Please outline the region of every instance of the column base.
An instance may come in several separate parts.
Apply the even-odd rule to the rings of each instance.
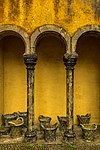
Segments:
[[[37,139],[36,132],[34,131],[28,132],[30,131],[26,131],[25,136],[25,142],[35,142]]]
[[[75,133],[71,130],[67,130],[69,131],[65,131],[64,136],[64,140],[65,142],[74,143],[75,137],[76,137]]]

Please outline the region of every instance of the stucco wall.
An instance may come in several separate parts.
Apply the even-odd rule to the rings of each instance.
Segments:
[[[55,24],[60,26],[67,30],[70,35],[71,35],[80,27],[89,24],[100,24],[100,8],[99,10],[100,3],[99,1],[91,0],[69,0],[34,0],[17,0],[19,1],[13,0],[1,0],[0,3],[0,24],[14,24],[20,26],[25,29],[28,33],[30,33],[36,28],[45,24]]]
[[[75,120],[77,119],[76,116],[78,114],[82,114],[91,113],[91,122],[94,123],[100,123],[100,72],[99,68],[100,64],[100,58],[99,60],[100,54],[99,52],[100,48],[100,38],[91,36],[88,35],[87,37],[81,37],[78,42],[77,47],[77,52],[79,55],[80,56],[77,62],[77,64],[75,68],[75,108]]]
[[[0,75],[1,78],[0,83],[2,80],[2,83],[0,85],[1,90],[0,91],[1,96],[0,101],[1,103],[0,108],[0,112],[3,108],[3,110],[1,113],[7,114],[8,113],[12,113],[15,111],[26,111],[26,103],[27,105],[26,96],[26,81],[27,83],[26,76],[26,71],[25,66],[23,60],[24,46],[22,41],[16,37],[12,36],[9,36],[2,39],[3,44],[2,49],[2,50],[0,49],[1,50],[0,53],[3,53],[3,55],[0,55]],[[3,103],[2,101],[3,98]],[[3,89],[3,93],[2,91]]]
[[[57,121],[57,115],[60,116],[65,116],[66,114],[66,74],[65,67],[63,63],[63,56],[65,52],[65,48],[62,44],[60,40],[55,37],[51,36],[45,36],[40,42],[36,48],[36,51],[38,55],[38,59],[35,71],[35,119],[36,121],[38,117],[41,113],[42,114],[46,116],[51,116],[53,120],[54,121],[52,122]]]
[[[7,24],[11,24],[19,26],[26,30],[29,35],[38,27],[47,24],[54,24],[59,26],[66,30],[71,36],[76,32],[78,28],[89,24],[93,24],[100,25],[100,4],[99,0],[34,0],[0,0],[0,25]],[[47,38],[47,42],[46,40],[40,42],[40,46],[37,46],[38,57],[39,57],[35,72],[35,118],[36,122],[39,114],[50,115],[55,121],[57,115],[62,115],[66,114],[65,89],[66,78],[65,75],[65,68],[62,61],[62,58],[58,59],[56,55],[58,51],[58,55],[63,57],[63,46],[58,45],[61,42],[56,39],[52,40]],[[15,42],[12,38],[9,45],[9,40],[6,39],[5,42],[6,43],[4,53],[4,62],[2,55],[2,45],[0,44],[0,80],[0,85],[1,97],[0,106],[2,106],[0,113],[11,113],[14,111],[26,111],[26,75],[25,68],[22,55],[25,52],[21,43],[16,37]],[[98,57],[96,57],[100,55],[95,52],[96,44],[95,45],[93,53],[98,61],[94,64],[89,57],[91,64],[92,71],[88,70],[90,69],[86,62],[87,60],[83,53],[84,49],[91,55],[89,50],[88,43],[84,43],[88,46],[84,47],[82,43],[77,51],[79,55],[79,60],[76,66],[75,83],[75,115],[90,112],[93,116],[92,122],[100,123],[99,112],[100,114],[99,94],[99,78],[97,77],[98,71],[97,66],[100,62]],[[45,53],[47,53],[47,58],[52,57],[52,63],[44,58],[45,57]],[[30,44],[26,51],[30,53]],[[90,90],[90,88],[94,88],[95,86],[95,90]],[[84,78],[87,80],[84,84]],[[83,72],[85,74],[83,79]],[[4,63],[4,70],[3,67],[3,61]],[[88,84],[88,80],[89,82],[94,81]],[[57,86],[53,83],[56,82]],[[89,72],[90,76],[88,76],[88,72]],[[75,118],[75,124],[76,122],[76,116]],[[3,80],[4,82],[4,88],[3,85]],[[16,43],[18,44],[16,48]],[[43,66],[42,62],[45,64]],[[81,57],[84,56],[84,59]]]

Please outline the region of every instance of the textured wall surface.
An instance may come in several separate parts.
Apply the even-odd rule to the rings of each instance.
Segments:
[[[57,115],[60,116],[65,116],[66,114],[66,76],[65,67],[63,63],[63,56],[65,52],[65,48],[62,44],[59,39],[56,38],[51,36],[47,36],[42,39],[38,45],[37,48],[38,59],[35,71],[35,115],[35,120],[37,120],[37,118],[41,113],[44,115],[51,116],[53,119],[53,121],[57,120]]]
[[[13,36],[8,36],[10,37],[5,37],[5,38],[1,40],[2,44],[1,50],[0,48],[0,54],[2,53],[2,55],[0,55],[0,91],[0,98],[1,96],[0,105],[0,111],[2,111],[1,114],[13,113],[15,111],[26,111],[26,91],[26,74],[25,67],[23,62],[23,58],[22,56],[24,52],[24,47],[23,42],[19,39]]]
[[[78,114],[82,114],[91,113],[91,122],[94,123],[100,123],[100,72],[99,68],[100,64],[100,58],[99,60],[100,55],[100,51],[99,53],[100,47],[100,38],[87,35],[89,36],[85,37],[81,37],[78,42],[77,49],[77,53],[78,53],[80,57],[79,57],[75,70],[75,116]]]
[[[30,33],[36,28],[45,24],[55,24],[60,26],[64,28],[72,35],[77,29],[78,28],[87,24],[100,24],[100,1],[98,0],[73,0],[28,0],[0,0],[0,24],[15,24],[22,27]]]
[[[63,28],[72,36],[76,32],[78,28],[89,24],[93,24],[100,25],[100,0],[0,0],[0,25],[7,24],[13,24],[22,27],[30,35],[34,30],[40,26],[47,24],[54,24],[59,26]],[[38,57],[39,57],[35,72],[35,120],[37,121],[38,115],[42,114],[51,116],[55,121],[57,115],[66,115],[66,91],[65,68],[62,59],[64,53],[64,48],[61,44],[60,41],[54,38],[50,39],[50,37],[40,41],[40,45],[37,46]],[[26,111],[26,74],[22,56],[25,51],[21,40],[16,38],[12,39],[7,38],[4,40],[4,44],[2,47],[2,41],[0,41],[0,90],[0,98],[1,96],[0,105],[0,114],[5,113],[11,113],[15,111]],[[79,43],[77,48],[77,52],[80,58],[76,66],[75,81],[75,124],[76,122],[76,114],[82,114],[91,113],[93,117],[92,122],[100,123],[100,86],[99,71],[100,62],[98,56],[99,50],[100,45],[97,41],[90,39],[89,40],[90,44],[85,41],[89,39],[84,39]],[[92,43],[95,45],[88,46]],[[84,73],[84,78],[82,77]],[[92,51],[92,54],[89,52]],[[95,58],[92,57],[95,56]]]

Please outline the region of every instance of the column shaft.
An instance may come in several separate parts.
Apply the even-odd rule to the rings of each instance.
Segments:
[[[27,69],[27,118],[28,116],[27,121],[27,126],[28,124],[27,129],[30,133],[32,131],[32,127],[34,123],[34,82],[33,78],[34,80],[33,70]]]
[[[67,114],[69,119],[67,120],[69,120],[68,125],[68,129],[72,130],[73,128],[73,108],[74,110],[73,105],[74,107],[73,102],[74,104],[73,99],[73,92],[74,94],[73,86],[74,82],[73,84],[73,70],[67,70],[67,94],[66,92],[67,98],[67,103],[66,101],[67,105],[67,113],[65,114]]]
[[[32,54],[24,54],[24,60],[26,65],[27,73],[27,130],[28,132],[32,132],[33,131],[34,119],[34,66],[36,65],[37,57],[36,53]]]
[[[72,139],[75,137],[75,133],[73,132],[74,118],[74,113],[73,115],[74,107],[74,67],[76,63],[78,56],[75,52],[74,54],[65,54],[63,58],[65,66],[66,66],[66,83],[67,81],[66,88],[66,100],[67,108],[66,106],[67,112],[66,110],[66,115],[69,119],[68,120],[68,126],[67,130],[64,134],[64,138],[65,140]]]

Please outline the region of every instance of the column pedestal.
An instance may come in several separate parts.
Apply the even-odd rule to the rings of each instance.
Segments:
[[[25,133],[25,142],[35,142],[37,140],[37,136],[35,130],[33,128],[33,131],[29,131],[31,132],[27,131]]]

